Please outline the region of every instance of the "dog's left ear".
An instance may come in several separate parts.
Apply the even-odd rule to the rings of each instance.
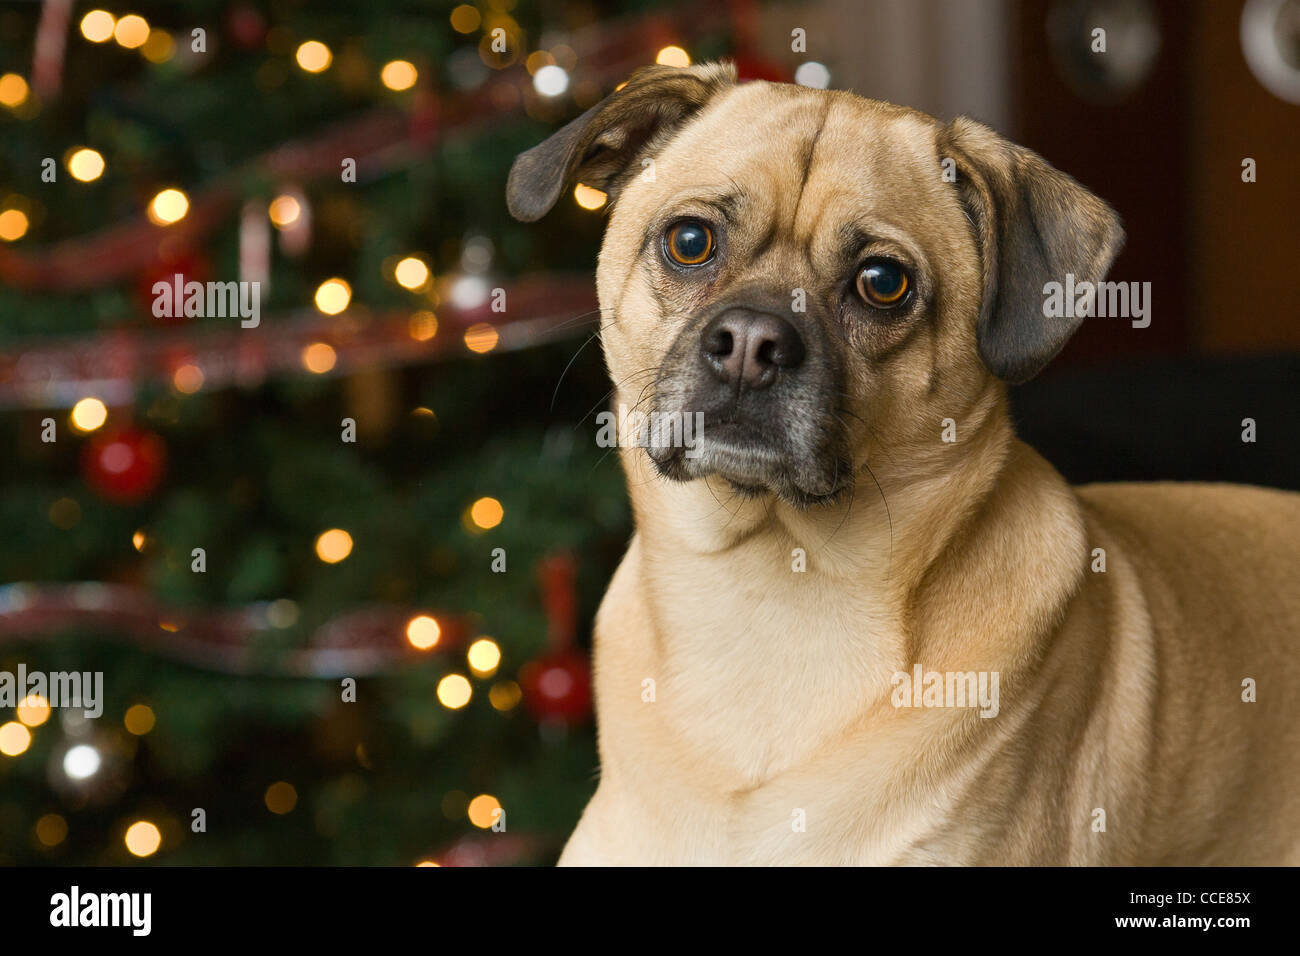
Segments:
[[[1028,149],[1014,145],[980,124],[961,116],[940,130],[938,144],[941,158],[955,159],[963,204],[975,228],[983,269],[983,292],[977,332],[980,355],[990,372],[1013,384],[1031,379],[1061,350],[1083,318],[1044,317],[1045,285],[1050,282],[1066,283],[1068,273],[1077,282],[1100,283],[1125,240],[1119,218],[1110,206]]]
[[[623,174],[639,154],[680,126],[720,90],[736,84],[735,68],[728,64],[703,64],[685,68],[653,66],[637,70],[625,85],[535,147],[517,156],[507,182],[507,204],[512,216],[523,221],[536,221],[551,209],[565,188],[577,181],[608,193],[612,204]]]

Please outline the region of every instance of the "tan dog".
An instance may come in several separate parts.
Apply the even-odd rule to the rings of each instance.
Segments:
[[[597,273],[604,351],[620,404],[661,417],[703,415],[703,431],[621,449],[638,530],[598,612],[595,666],[602,779],[560,861],[565,864],[1237,864],[1300,863],[1300,495],[1234,486],[1112,485],[1074,489],[1011,432],[1004,382],[1028,379],[1057,353],[1080,320],[1043,318],[1046,282],[1101,281],[1123,238],[1111,208],[1038,157],[964,118],[951,123],[849,94],[759,82],[737,85],[727,66],[643,69],[621,90],[515,161],[507,193],[513,214],[534,221],[576,180],[610,193],[612,209]]]

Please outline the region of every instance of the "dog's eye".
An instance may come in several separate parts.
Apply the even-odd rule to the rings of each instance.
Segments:
[[[712,257],[714,249],[713,235],[709,227],[697,221],[687,220],[678,223],[670,227],[665,236],[664,245],[667,253],[673,261],[680,265],[689,266],[702,265]]]
[[[861,269],[856,280],[858,294],[867,304],[880,308],[892,308],[901,304],[907,297],[911,287],[909,276],[902,266],[890,259],[873,259],[866,262]]]

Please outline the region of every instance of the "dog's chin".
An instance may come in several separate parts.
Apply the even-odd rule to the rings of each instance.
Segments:
[[[756,498],[772,495],[792,506],[802,510],[832,503],[847,493],[852,483],[852,468],[822,456],[796,456],[744,434],[718,436],[715,431],[707,437],[701,437],[693,448],[645,449],[659,473],[671,481],[688,482],[715,476],[723,479],[740,496]]]

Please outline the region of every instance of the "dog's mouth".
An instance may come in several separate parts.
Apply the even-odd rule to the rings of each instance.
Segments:
[[[800,449],[785,429],[727,414],[703,414],[701,426],[680,444],[648,444],[645,449],[659,473],[670,480],[687,482],[714,476],[723,478],[737,494],[753,498],[772,494],[795,507],[805,509],[832,502],[847,492],[853,484],[853,470],[850,464],[826,448]]]
[[[845,392],[841,371],[819,320],[805,316],[796,324],[788,319],[788,302],[777,305],[745,302],[719,305],[683,327],[662,361],[648,402],[651,438],[645,449],[661,476],[681,482],[717,477],[725,480],[736,493],[747,496],[773,496],[801,510],[828,503],[853,488],[852,442],[839,407]]]

